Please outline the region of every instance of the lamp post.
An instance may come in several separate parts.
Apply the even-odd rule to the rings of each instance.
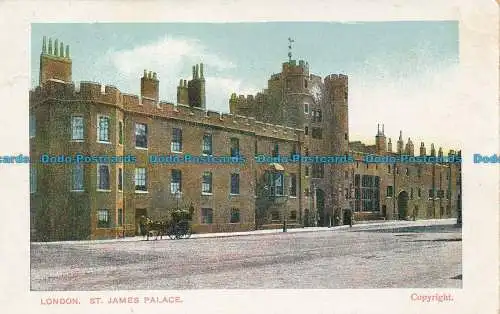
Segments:
[[[290,196],[292,188],[291,181],[289,185],[288,184],[287,194],[283,197],[285,197],[284,208],[284,216],[283,221],[284,219],[283,228],[283,232],[287,232],[287,222],[288,212],[287,208],[288,200]]]

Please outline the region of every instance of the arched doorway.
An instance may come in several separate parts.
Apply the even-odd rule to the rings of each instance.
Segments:
[[[327,221],[328,219],[325,212],[325,195],[324,191],[320,189],[316,189],[316,206],[317,220],[319,217],[319,221],[318,226],[326,226],[328,225]]]
[[[408,215],[408,198],[409,200],[408,193],[405,191],[401,191],[398,196],[398,211],[399,219],[405,219]]]

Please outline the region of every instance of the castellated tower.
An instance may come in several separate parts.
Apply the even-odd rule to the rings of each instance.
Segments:
[[[376,153],[379,155],[385,155],[387,151],[386,137],[384,133],[384,125],[382,125],[382,130],[380,130],[380,125],[378,125],[378,128],[376,138],[375,140],[376,144]]]
[[[141,79],[141,97],[146,98],[153,100],[156,102],[160,101],[159,100],[159,80],[158,80],[156,72],[150,72],[152,71],[147,72],[147,70],[144,70],[144,74],[142,78]]]
[[[72,62],[70,58],[69,49],[68,45],[64,46],[63,42],[59,42],[55,38],[54,43],[50,37],[47,44],[47,38],[43,36],[42,51],[40,57],[39,85],[43,86],[45,82],[51,79],[54,79],[66,82],[72,82]]]
[[[304,109],[305,104],[310,107],[311,101],[308,91],[309,65],[305,61],[300,60],[297,66],[295,59],[282,64],[281,83],[281,87],[283,91],[284,99],[281,100],[283,104],[280,109],[281,109],[282,123],[291,127],[300,128],[304,127],[305,114],[309,112]]]
[[[328,129],[327,137],[329,138],[330,147],[328,151],[324,151],[323,154],[342,155],[348,155],[349,130],[348,125],[348,76],[340,74],[334,74],[327,76],[324,80],[325,89],[324,92],[324,103],[325,109],[329,108],[331,112],[329,121],[325,121]],[[332,164],[330,168],[330,177],[332,189],[333,199],[332,205],[335,215],[343,216],[343,211],[350,208],[348,197],[345,193],[350,193],[349,163]]]
[[[344,155],[348,153],[348,141],[349,137],[348,130],[348,77],[344,75],[339,75],[333,74],[325,78],[325,100],[332,109],[333,126],[332,131],[332,153],[340,155]]]

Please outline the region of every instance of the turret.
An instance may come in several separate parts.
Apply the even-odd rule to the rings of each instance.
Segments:
[[[277,112],[273,113],[278,123],[297,128],[303,128],[304,121],[306,120],[306,114],[304,111],[304,104],[306,103],[311,107],[312,99],[307,95],[310,87],[309,81],[309,73],[308,64],[302,60],[300,60],[298,65],[295,60],[290,60],[287,62],[282,63],[282,71],[280,75],[274,79],[272,77],[267,86],[273,91],[274,96],[277,101],[280,97],[284,106]]]
[[[407,142],[405,150],[407,155],[414,156],[414,146],[412,140],[411,142],[411,138],[408,138],[408,142]]]
[[[331,116],[328,120],[332,122],[323,127],[327,130],[328,138],[328,148],[333,155],[344,155],[348,154],[349,149],[348,145],[349,141],[348,112],[348,76],[340,74],[333,74],[328,76],[324,80],[324,90],[322,102],[324,113]],[[350,207],[349,201],[341,191],[349,190],[350,186],[349,176],[345,176],[345,172],[349,173],[350,167],[346,164],[337,164],[331,166],[329,170],[331,178],[328,178],[328,182],[332,182],[337,188],[335,192],[338,196],[337,200],[333,200],[332,205],[334,211],[339,212]]]
[[[387,149],[388,153],[392,153],[392,145],[391,138],[389,138],[388,143],[388,147]]]
[[[438,152],[438,157],[442,157],[441,158],[443,157],[443,152],[442,147],[439,147]]]
[[[399,140],[398,138],[397,147],[397,152],[398,154],[402,154],[403,153],[404,143],[402,136],[402,131],[400,131]]]
[[[51,79],[61,80],[68,83],[72,81],[72,62],[69,55],[69,46],[66,46],[66,53],[64,53],[64,45],[62,41],[60,44],[57,38],[54,42],[54,47],[53,47],[51,38],[49,38],[47,50],[47,39],[44,35],[42,45],[42,50],[40,56],[40,64],[39,85],[42,86],[47,81]]]
[[[426,156],[426,150],[424,142],[421,142],[420,151],[420,156]]]
[[[376,140],[375,138],[376,146],[376,153],[380,155],[384,155],[386,153],[387,149],[386,138],[384,132],[384,126],[382,123],[382,130],[380,130],[380,126],[378,123],[377,131]]]
[[[435,157],[436,155],[436,153],[435,148],[433,142],[431,145],[431,150],[430,155]]]
[[[333,74],[326,77],[324,83],[326,91],[326,103],[330,105],[333,117],[333,124],[332,128],[333,144],[332,142],[333,153],[344,154],[348,151],[348,129],[348,76]]]

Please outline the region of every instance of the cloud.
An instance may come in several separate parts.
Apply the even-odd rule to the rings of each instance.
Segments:
[[[113,75],[107,79],[118,85],[123,92],[132,93],[139,93],[139,79],[142,75],[144,69],[150,71],[157,72],[160,83],[160,99],[175,102],[177,86],[180,79],[190,79],[192,75],[192,66],[203,62],[206,81],[207,106],[212,110],[228,111],[228,100],[231,92],[244,92],[250,89],[243,89],[242,81],[231,77],[225,71],[236,68],[236,64],[227,58],[212,52],[197,39],[166,36],[154,42],[128,49],[118,50],[114,49],[108,50],[98,66],[100,69],[97,73],[105,72],[103,68],[111,67]],[[207,74],[217,76],[207,76]]]
[[[170,70],[177,70],[187,64],[189,65],[203,62],[209,67],[220,70],[223,70],[236,67],[232,62],[212,53],[198,40],[190,38],[175,38],[171,36],[166,36],[155,42],[126,50],[121,50],[117,51],[113,50],[107,51],[108,59],[121,71],[125,74],[134,74],[140,71],[145,67],[155,69],[158,73]]]

